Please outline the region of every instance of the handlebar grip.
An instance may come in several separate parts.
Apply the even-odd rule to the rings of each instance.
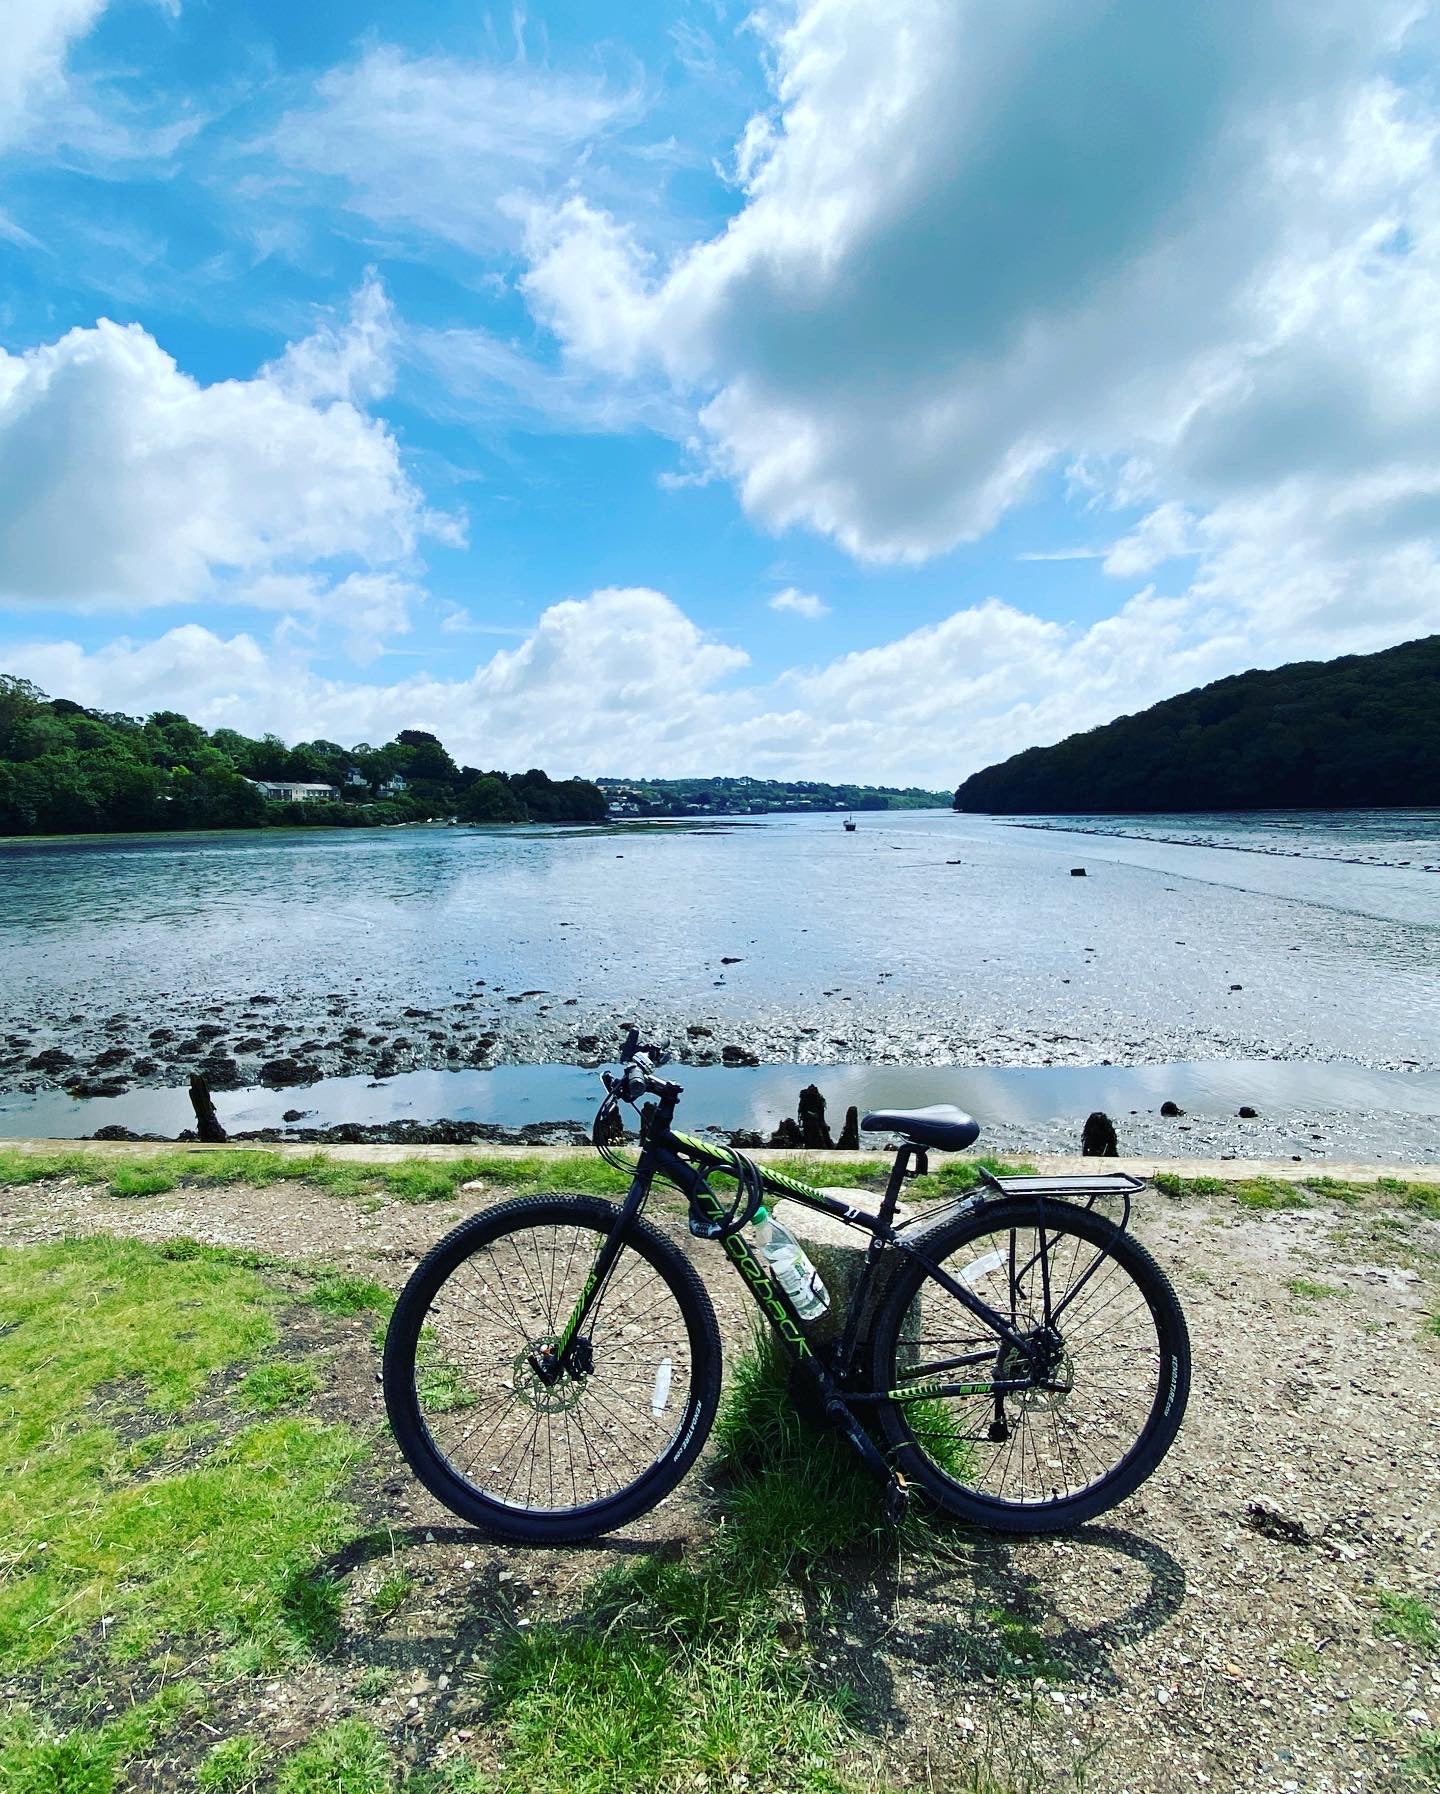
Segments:
[[[627,1033],[619,1055],[619,1062],[623,1064],[628,1063],[634,1056],[639,1046],[639,1030],[633,1026]]]

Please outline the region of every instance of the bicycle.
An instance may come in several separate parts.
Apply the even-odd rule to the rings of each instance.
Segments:
[[[1185,1320],[1167,1276],[1128,1230],[1131,1198],[1144,1184],[1124,1173],[1072,1178],[995,1176],[982,1168],[973,1191],[893,1226],[904,1182],[928,1169],[928,1153],[972,1146],[980,1127],[950,1106],[867,1114],[861,1126],[902,1137],[880,1206],[873,1215],[774,1167],[673,1130],[681,1085],[662,1079],[630,1031],[591,1136],[605,1159],[632,1176],[624,1202],[554,1193],[509,1201],[464,1220],[423,1257],[400,1295],[386,1335],[382,1382],[393,1435],[418,1479],[453,1513],[503,1538],[534,1544],[574,1542],[612,1530],[652,1510],[677,1486],[704,1446],[719,1404],[722,1348],[712,1303],[689,1259],[642,1214],[657,1178],[686,1195],[692,1234],[721,1244],[824,1415],[885,1486],[885,1513],[897,1523],[914,1487],[952,1515],[992,1530],[1024,1534],[1066,1530],[1116,1505],[1155,1471],[1177,1434],[1189,1396],[1190,1350]],[[870,1236],[838,1339],[822,1345],[746,1237],[766,1198],[805,1205]],[[616,1146],[622,1102],[639,1112],[638,1156]],[[1118,1224],[1094,1206],[1109,1196],[1124,1201]]]

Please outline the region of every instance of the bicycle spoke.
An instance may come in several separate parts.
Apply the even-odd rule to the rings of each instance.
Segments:
[[[617,1257],[578,1335],[589,1354],[555,1370],[559,1334],[582,1295],[605,1235],[585,1226],[546,1223],[501,1232],[458,1263],[432,1298],[416,1350],[414,1387],[430,1442],[455,1474],[480,1495],[537,1512],[562,1513],[608,1499],[642,1476],[668,1449],[686,1412],[691,1371],[688,1329],[670,1284],[651,1261],[628,1246]]]
[[[1006,1505],[1036,1506],[1070,1498],[1110,1476],[1134,1446],[1156,1401],[1161,1358],[1154,1314],[1127,1266],[1097,1241],[1050,1220],[966,1235],[942,1268],[1010,1324],[1025,1346],[1023,1351],[986,1329],[940,1283],[926,1279],[902,1326],[895,1373],[903,1381],[982,1381],[1021,1385],[1000,1395],[931,1395],[901,1407],[909,1435],[941,1473],[962,1487]],[[1000,1401],[1003,1432],[995,1433],[995,1402]]]

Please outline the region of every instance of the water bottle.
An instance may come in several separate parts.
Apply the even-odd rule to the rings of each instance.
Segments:
[[[756,1211],[749,1229],[752,1248],[790,1299],[802,1320],[815,1320],[829,1308],[829,1295],[813,1264],[790,1232],[771,1217],[767,1209],[762,1205]]]

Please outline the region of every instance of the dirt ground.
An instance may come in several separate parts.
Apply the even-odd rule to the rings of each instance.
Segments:
[[[1194,1388],[1181,1436],[1157,1474],[1113,1514],[1060,1540],[1005,1541],[955,1530],[940,1557],[868,1569],[838,1606],[795,1616],[823,1661],[857,1690],[856,1743],[899,1785],[944,1789],[982,1762],[1000,1787],[1162,1794],[1189,1788],[1268,1794],[1345,1794],[1428,1785],[1406,1767],[1428,1733],[1440,1733],[1440,1652],[1385,1632],[1382,1594],[1436,1600],[1440,1584],[1440,1342],[1428,1325],[1440,1305],[1440,1221],[1362,1201],[1249,1213],[1227,1195],[1176,1200],[1147,1190],[1132,1224],[1174,1277],[1194,1347]],[[389,1627],[385,1648],[396,1675],[386,1694],[366,1697],[346,1657],[258,1689],[259,1712],[271,1729],[293,1715],[296,1731],[350,1711],[404,1726],[418,1760],[471,1740],[480,1697],[468,1672],[500,1629],[565,1609],[584,1582],[615,1555],[691,1542],[715,1522],[703,1501],[703,1467],[648,1520],[590,1549],[541,1553],[492,1544],[431,1503],[381,1435],[379,1497],[420,1594]],[[137,1200],[72,1181],[0,1191],[0,1244],[20,1245],[100,1230],[154,1241],[177,1235],[335,1264],[398,1288],[419,1254],[464,1214],[502,1196],[470,1187],[456,1201],[431,1205],[338,1197],[300,1185],[184,1190]],[[381,1422],[376,1356],[363,1326],[337,1330],[332,1366],[337,1399],[356,1419]],[[728,1351],[744,1342],[751,1310],[721,1255],[690,1240],[678,1215],[659,1220],[696,1260],[714,1297]],[[363,1604],[391,1560],[350,1565],[354,1603]]]

